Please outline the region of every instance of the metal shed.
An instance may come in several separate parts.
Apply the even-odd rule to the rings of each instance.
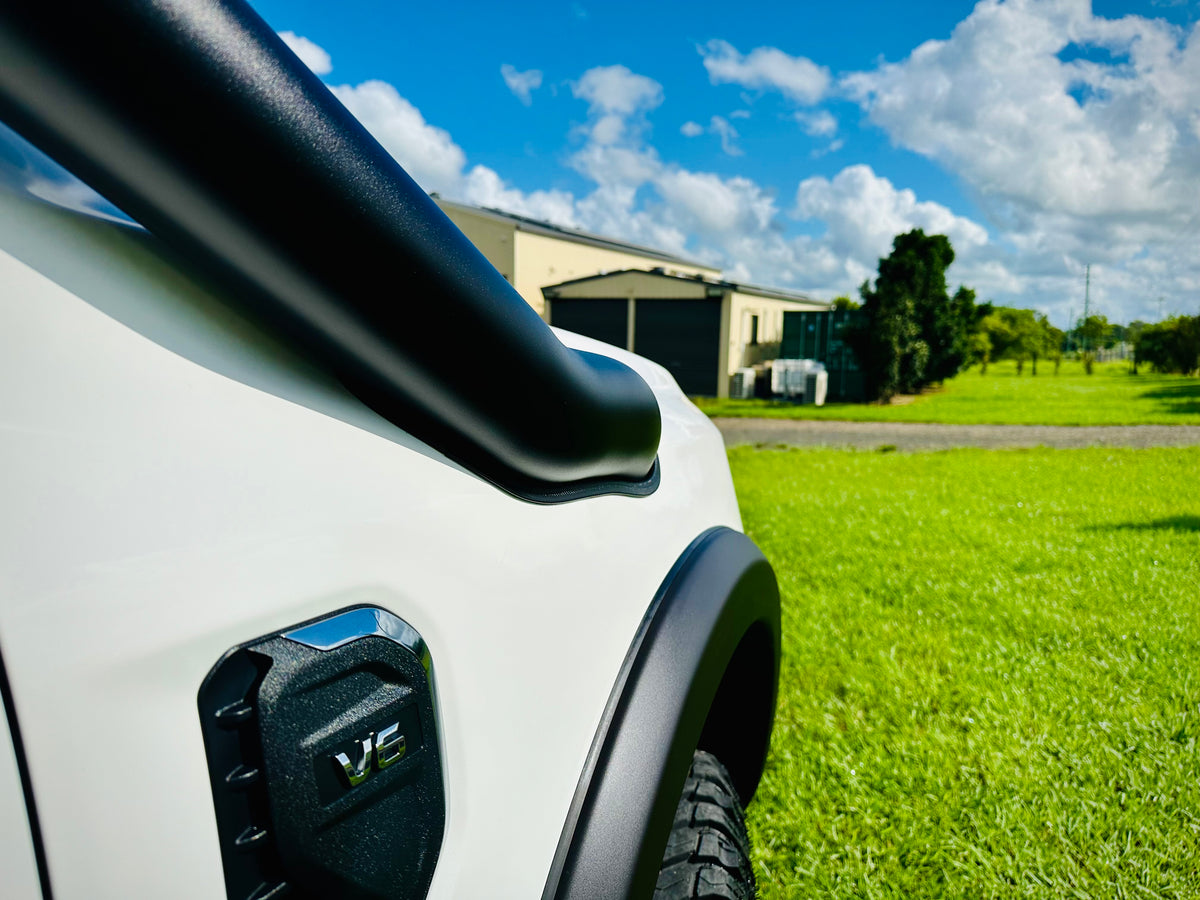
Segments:
[[[785,311],[827,311],[828,305],[800,293],[697,276],[683,276],[658,269],[625,269],[545,286],[546,315],[550,324],[629,349],[666,367],[689,395],[727,397],[731,378],[738,369],[779,355]]]

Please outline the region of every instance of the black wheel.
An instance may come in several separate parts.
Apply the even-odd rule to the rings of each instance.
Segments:
[[[749,844],[743,808],[727,771],[717,758],[706,752],[697,750],[694,756],[676,812],[673,826],[655,888],[654,900],[752,900],[756,894],[754,874],[749,857]]]

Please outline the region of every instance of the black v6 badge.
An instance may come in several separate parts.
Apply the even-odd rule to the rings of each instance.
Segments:
[[[198,695],[229,900],[320,897],[383,900],[413,900],[426,895],[440,849],[445,824],[445,796],[431,658],[421,636],[401,619],[379,608],[359,607],[244,644],[228,652],[207,677]]]

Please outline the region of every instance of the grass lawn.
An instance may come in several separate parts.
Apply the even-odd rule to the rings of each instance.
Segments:
[[[1130,375],[1128,363],[1097,364],[1094,376],[1087,376],[1079,362],[1064,362],[1058,376],[1053,374],[1053,365],[1041,364],[1038,376],[1016,375],[1015,363],[1008,361],[992,365],[983,377],[975,367],[946,382],[943,390],[918,397],[906,405],[830,404],[820,407],[759,400],[721,400],[699,397],[696,404],[710,416],[769,417],[860,421],[934,422],[961,424],[1124,425],[1137,424],[1200,424],[1200,379],[1183,376],[1148,374]]]
[[[775,565],[783,594],[784,660],[777,721],[765,778],[749,813],[762,897],[991,897],[1200,897],[1200,449],[960,451],[913,454],[738,447],[729,452],[747,530]]]

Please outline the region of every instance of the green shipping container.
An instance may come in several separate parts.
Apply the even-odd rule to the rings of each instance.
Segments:
[[[862,402],[865,396],[863,375],[859,369],[853,351],[844,343],[843,334],[847,325],[861,320],[861,313],[854,310],[830,310],[811,312],[785,312],[780,357],[788,359],[814,359],[824,364],[828,374],[827,402]]]

